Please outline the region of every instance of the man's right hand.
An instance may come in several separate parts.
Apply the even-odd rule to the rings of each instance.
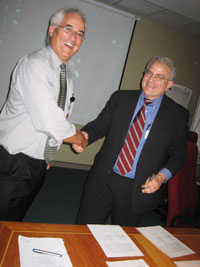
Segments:
[[[76,133],[74,135],[63,140],[63,142],[72,144],[76,144],[78,146],[82,147],[84,150],[88,143],[88,134],[84,132],[78,131],[76,131]]]
[[[77,134],[77,140],[75,140],[74,144],[83,148],[84,150],[88,143],[88,137],[87,133],[79,131],[77,131],[75,135],[75,138]]]
[[[83,152],[85,148],[87,145],[88,144],[84,145],[86,146],[75,144],[76,143],[72,144],[72,148],[73,148],[75,152],[79,153]],[[84,139],[88,141],[88,134],[85,132],[81,132],[84,137]]]

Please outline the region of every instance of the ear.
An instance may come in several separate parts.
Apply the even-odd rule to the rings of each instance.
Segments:
[[[49,28],[48,32],[49,30],[49,36],[53,36],[53,34],[55,30],[55,26],[54,25],[50,25]]]
[[[173,81],[168,81],[168,85],[167,86],[166,91],[168,91],[168,89],[172,87],[174,83]]]

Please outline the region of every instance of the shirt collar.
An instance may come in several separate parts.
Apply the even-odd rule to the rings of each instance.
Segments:
[[[54,65],[57,67],[58,67],[63,63],[51,47],[49,44],[47,47],[47,49],[50,55]]]
[[[152,100],[152,104],[149,105],[152,105],[153,107],[156,106],[161,103],[164,96],[164,94],[159,97],[159,98]],[[140,97],[140,99],[139,100],[141,105],[145,104],[144,103],[144,97],[145,99],[144,91],[142,91]]]

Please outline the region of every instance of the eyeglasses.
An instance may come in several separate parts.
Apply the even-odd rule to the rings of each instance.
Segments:
[[[151,70],[146,70],[142,73],[144,73],[144,75],[150,78],[153,76],[155,81],[159,82],[163,82],[161,81],[165,80],[169,81],[169,79],[167,79],[161,74],[156,74],[150,71]]]
[[[85,33],[81,31],[77,31],[77,32],[72,29],[73,28],[67,25],[65,26],[54,25],[54,26],[63,28],[64,32],[69,35],[71,35],[75,34],[75,37],[80,40],[86,39],[84,37]]]

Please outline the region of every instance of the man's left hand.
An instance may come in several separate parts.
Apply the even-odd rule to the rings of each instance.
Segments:
[[[147,179],[144,185],[142,185],[142,192],[145,193],[153,193],[157,191],[165,180],[166,180],[165,176],[161,173],[159,173],[153,177],[152,181],[149,182],[149,179],[150,177]]]

